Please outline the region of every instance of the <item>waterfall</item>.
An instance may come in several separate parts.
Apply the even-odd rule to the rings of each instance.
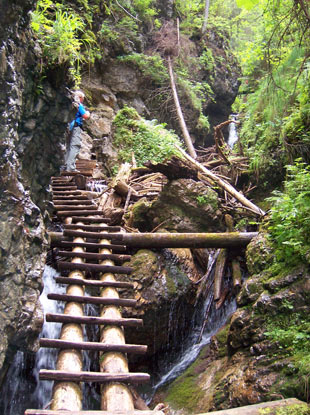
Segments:
[[[17,351],[8,371],[5,381],[2,388],[2,398],[0,401],[0,413],[8,415],[23,415],[25,410],[29,408],[45,408],[51,399],[53,382],[49,381],[39,381],[38,376],[40,368],[54,368],[58,351],[54,349],[44,348],[40,348],[36,355],[21,351]],[[62,312],[62,308],[57,301],[47,300],[47,293],[51,292],[64,293],[64,287],[56,284],[54,277],[59,274],[50,266],[46,266],[43,275],[44,289],[40,297],[40,300],[45,314],[48,312],[53,313],[58,312]],[[58,338],[60,330],[60,325],[56,323],[45,323],[40,337]]]
[[[232,149],[234,145],[238,140],[238,136],[236,124],[237,123],[233,122],[229,124],[229,136],[227,142],[228,146]],[[238,114],[231,114],[230,118],[234,121],[237,121],[238,117]]]
[[[45,408],[51,399],[52,393],[53,381],[39,381],[39,373],[40,369],[55,369],[55,365],[57,357],[58,351],[57,349],[44,348],[40,348],[36,355],[34,371],[34,375],[37,381],[37,385],[34,394],[34,399],[37,403],[37,408]],[[46,265],[43,276],[44,289],[40,297],[40,301],[44,311],[44,315],[47,313],[62,313],[64,308],[63,303],[47,299],[47,293],[56,293],[60,294],[65,293],[65,287],[60,285],[55,282],[55,276],[60,275],[51,267]],[[46,323],[45,321],[40,337],[49,338],[59,338],[60,335],[61,325],[57,323]]]

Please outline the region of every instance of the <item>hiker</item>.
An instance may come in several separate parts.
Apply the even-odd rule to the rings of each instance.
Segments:
[[[85,96],[82,91],[76,91],[74,94],[74,105],[78,110],[75,116],[75,119],[71,122],[69,127],[70,133],[69,141],[67,144],[67,150],[65,160],[66,167],[66,171],[72,171],[76,170],[75,163],[76,158],[80,150],[81,146],[81,136],[83,124],[83,120],[90,118],[90,113],[84,107],[83,103]]]

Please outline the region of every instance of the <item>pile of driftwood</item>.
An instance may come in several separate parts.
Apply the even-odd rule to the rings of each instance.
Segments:
[[[240,153],[233,152],[226,144],[222,135],[221,128],[231,122],[230,120],[215,127],[215,146],[199,150],[199,157],[195,160],[179,147],[177,148],[180,154],[162,163],[147,162],[144,167],[135,167],[134,158],[132,164],[124,163],[119,170],[118,174],[110,183],[108,187],[100,196],[100,207],[108,217],[111,217],[113,224],[121,224],[123,216],[127,211],[129,206],[141,198],[151,200],[157,197],[168,180],[173,180],[181,178],[188,178],[202,182],[216,189],[222,202],[222,210],[227,212],[236,211],[243,215],[252,215],[261,216],[265,214],[261,209],[246,198],[246,194],[254,188],[251,184],[239,191],[234,187],[238,182],[238,178],[248,170],[247,158]],[[134,229],[125,229],[130,232]]]

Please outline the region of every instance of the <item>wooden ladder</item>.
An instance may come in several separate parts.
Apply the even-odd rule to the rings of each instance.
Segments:
[[[124,254],[126,247],[118,243],[117,233],[122,229],[117,226],[109,226],[109,219],[105,218],[102,211],[97,210],[97,206],[80,191],[71,179],[77,174],[65,172],[62,176],[52,178],[53,204],[56,214],[64,223],[64,239],[58,243],[61,249],[57,254],[65,260],[57,261],[58,271],[69,273],[68,276],[56,277],[56,282],[67,285],[66,294],[48,293],[48,299],[66,302],[63,314],[46,314],[46,321],[63,323],[59,339],[40,338],[40,346],[60,349],[55,370],[40,369],[39,380],[55,380],[53,391],[51,410],[26,410],[25,415],[88,415],[117,413],[147,415],[155,411],[137,411],[134,407],[133,398],[128,385],[149,382],[150,376],[146,373],[132,373],[128,371],[127,353],[139,354],[146,353],[147,349],[145,345],[126,344],[123,331],[123,327],[139,327],[144,323],[141,319],[123,318],[119,307],[133,307],[137,304],[135,299],[120,298],[118,288],[132,288],[132,283],[117,280],[113,274],[131,274],[132,268],[121,264],[130,259],[129,255]],[[81,411],[82,396],[80,382],[95,382],[101,384],[101,411]],[[90,350],[99,352],[100,372],[82,371],[82,350]],[[82,328],[84,324],[100,326],[100,342],[84,341]],[[77,164],[78,174],[91,176],[96,163],[85,160]],[[83,304],[98,304],[101,308],[100,316],[84,316]],[[84,287],[95,287],[101,291],[100,296],[84,296]],[[113,231],[113,238],[108,234]]]

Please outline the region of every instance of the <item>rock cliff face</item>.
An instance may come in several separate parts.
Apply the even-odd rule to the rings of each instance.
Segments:
[[[60,146],[68,117],[68,101],[65,94],[46,82],[38,84],[38,61],[28,27],[29,23],[29,11],[34,5],[35,1],[1,1],[0,32],[0,149],[1,153],[0,166],[0,267],[1,271],[0,282],[1,303],[0,308],[0,368],[13,350],[36,348],[36,340],[43,322],[42,313],[38,299],[42,286],[41,276],[44,266],[47,243],[41,208],[46,205],[47,187],[51,175],[58,171],[63,154]]]

